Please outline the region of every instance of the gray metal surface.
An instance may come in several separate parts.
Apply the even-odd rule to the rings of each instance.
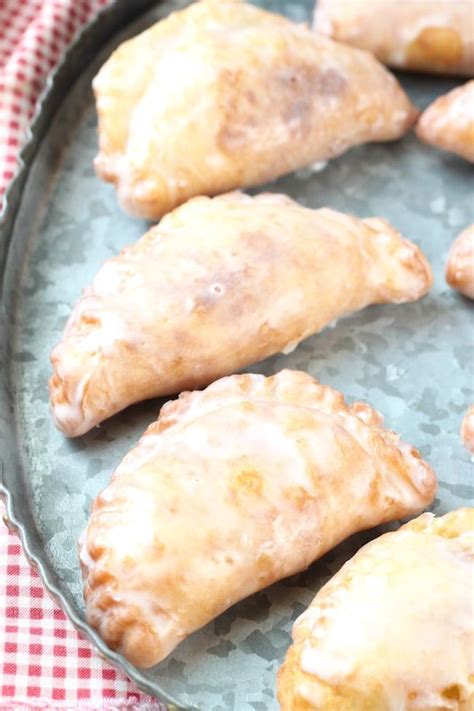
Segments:
[[[209,711],[268,711],[275,708],[275,674],[290,642],[291,625],[329,576],[363,543],[379,533],[380,529],[352,538],[302,574],[278,584],[240,603],[186,641],[165,661],[152,670],[139,671],[107,649],[85,622],[75,540],[85,525],[92,499],[106,484],[114,468],[157,413],[161,403],[155,400],[129,409],[80,439],[69,441],[56,431],[48,414],[47,383],[50,374],[49,351],[58,340],[71,307],[102,261],[141,235],[147,226],[120,213],[113,189],[95,178],[91,162],[96,151],[96,122],[89,81],[114,45],[184,2],[164,2],[136,22],[128,24],[131,2],[119,0],[113,14],[105,17],[79,43],[75,56],[62,68],[66,78],[52,87],[30,147],[26,153],[26,167],[11,194],[2,236],[4,250],[10,245],[3,282],[0,437],[0,470],[10,518],[19,531],[29,558],[38,566],[48,588],[74,622],[108,658],[146,690],[180,706]],[[366,399],[384,414],[387,424],[417,446],[439,474],[439,492],[433,508],[438,514],[473,502],[473,464],[458,438],[462,415],[474,398],[472,359],[474,349],[473,306],[446,286],[443,275],[446,253],[454,236],[473,219],[473,167],[454,157],[430,149],[409,136],[399,143],[361,147],[330,163],[322,172],[301,171],[269,186],[313,207],[326,205],[362,216],[383,215],[423,248],[433,265],[436,285],[426,299],[411,305],[373,307],[341,321],[300,345],[291,355],[275,357],[249,370],[271,374],[283,367],[300,368],[344,392],[349,399]],[[402,82],[420,108],[455,85],[456,81],[406,75]],[[300,20],[309,17],[312,2],[260,2]],[[103,39],[119,25],[125,28],[103,49]]]

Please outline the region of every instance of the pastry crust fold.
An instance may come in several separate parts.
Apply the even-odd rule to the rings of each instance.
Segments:
[[[52,352],[53,375],[50,381],[51,412],[57,425],[67,436],[79,436],[120,410],[137,401],[205,386],[214,380],[281,351],[287,351],[340,316],[374,303],[413,301],[424,295],[433,282],[430,268],[421,251],[381,218],[361,220],[327,209],[313,210],[304,208],[285,196],[265,194],[253,198],[237,192],[212,199],[203,197],[193,199],[170,214],[132,246],[104,264],[73,310],[61,341]]]
[[[339,41],[371,52],[383,62],[391,67],[437,74],[474,76],[474,3],[470,0],[318,0],[315,8],[314,27],[317,32]]]
[[[474,705],[474,619],[473,610],[474,588],[474,509],[461,509],[438,518],[426,513],[392,533],[385,534],[365,546],[319,591],[310,607],[296,621],[293,628],[293,642],[278,676],[278,695],[282,711],[393,711],[471,711]]]
[[[308,28],[249,4],[227,0],[203,0],[172,14],[136,37],[122,44],[103,66],[93,82],[99,122],[99,153],[94,164],[99,177],[115,184],[121,205],[130,214],[154,220],[195,195],[215,195],[240,187],[259,185],[306,165],[335,157],[353,146],[367,142],[393,140],[405,134],[418,114],[394,77],[369,54],[315,36]]]
[[[417,124],[416,129],[417,136],[424,142],[446,151],[454,153],[470,162],[474,162],[474,79],[435,100],[422,114]]]
[[[394,433],[384,429],[381,416],[366,403],[347,405],[340,393],[320,384],[305,373],[285,370],[270,378],[251,374],[235,375],[219,380],[201,392],[183,393],[178,400],[165,405],[156,421],[118,467],[108,487],[97,497],[81,545],[87,618],[112,648],[117,649],[136,665],[149,667],[167,656],[180,641],[244,597],[301,570],[353,532],[420,511],[433,500],[437,481],[432,471],[416,451]]]

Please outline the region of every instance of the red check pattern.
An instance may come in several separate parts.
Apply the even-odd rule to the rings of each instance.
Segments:
[[[22,553],[18,540],[0,521],[0,711],[23,709],[27,711],[61,709],[102,710],[134,709],[142,711],[165,711],[163,705],[138,691],[124,676],[98,658],[88,643],[79,636],[62,612],[48,597],[37,574],[31,569]],[[25,140],[28,125],[34,113],[37,99],[43,88],[47,77],[78,32],[108,0],[0,0],[0,207],[6,189],[17,169],[18,154]],[[0,504],[0,517],[4,511]]]
[[[0,0],[0,202],[8,184],[16,172],[18,152],[23,144],[27,128],[35,109],[37,99],[43,88],[47,75],[54,67],[78,32],[96,13],[102,7],[109,4],[112,0]]]
[[[10,711],[22,708],[32,711],[39,709],[76,709],[83,711],[91,709],[157,711],[166,711],[160,703],[141,693],[120,673],[102,661],[87,642],[79,636],[60,609],[50,600],[41,583],[39,576],[29,567],[17,538],[0,523],[0,711]]]

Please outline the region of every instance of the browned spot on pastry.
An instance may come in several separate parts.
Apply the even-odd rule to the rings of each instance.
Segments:
[[[393,510],[397,506],[397,502],[393,497],[387,496],[385,498],[385,509],[387,513]]]
[[[55,405],[60,404],[69,403],[66,391],[64,382],[55,369],[49,383],[49,387],[52,394],[51,396],[54,401]]]
[[[116,601],[110,586],[108,586],[103,588],[103,589],[96,593],[95,602],[98,609],[103,611],[107,611],[115,606]]]
[[[317,78],[314,84],[314,90],[319,94],[329,96],[333,95],[334,96],[342,94],[346,87],[346,80],[341,73],[334,69],[328,69],[320,74],[319,78]]]
[[[261,495],[263,488],[262,476],[254,469],[243,469],[234,476],[230,487],[239,493],[243,493],[257,496]]]
[[[247,102],[251,105],[256,105],[257,101],[257,97],[255,93],[251,90],[247,90],[245,93],[245,97]]]
[[[105,489],[97,496],[93,503],[93,511],[98,512],[104,509],[108,510],[110,506],[110,502],[106,494],[104,497]],[[127,496],[119,492],[118,493],[114,492],[114,512],[117,513],[119,509],[126,509],[127,505]]]
[[[183,366],[185,366],[184,359],[183,357],[178,355],[172,359],[172,362],[171,367],[174,374],[177,375],[181,374],[183,370]]]
[[[383,424],[383,419],[380,413],[376,410],[366,403],[362,402],[355,402],[351,405],[350,410],[362,420],[366,424],[375,427],[381,427]],[[344,402],[342,401],[341,406],[340,404],[341,410]]]
[[[376,475],[372,481],[370,482],[369,491],[369,499],[371,503],[375,503],[379,496],[379,477]]]
[[[98,154],[94,159],[94,166],[97,176],[101,178],[105,181],[110,182],[116,185],[118,181],[118,176],[116,172],[116,168],[113,161],[109,161],[108,157],[106,155],[102,155]]]
[[[272,342],[275,336],[275,330],[273,329],[266,322],[260,326],[259,331],[259,340],[264,344]]]
[[[272,558],[272,556],[264,552],[258,554],[256,561],[256,565],[258,573],[259,580],[264,583],[267,581],[273,581],[274,573],[274,561]]]
[[[102,537],[103,529],[99,524],[96,530],[98,535],[94,536],[88,536],[87,548],[90,557],[94,560],[98,560],[102,556],[105,551],[105,546],[102,541]],[[93,504],[93,508],[92,509],[93,513],[100,511],[101,507],[96,500]]]
[[[415,68],[435,70],[443,70],[449,69],[461,61],[463,54],[463,46],[462,41],[457,31],[453,29],[445,27],[425,27],[418,35],[408,46],[406,52],[406,56],[407,64]]]
[[[238,389],[240,393],[247,393],[251,392],[253,386],[253,382],[251,378],[250,377],[246,375],[242,375],[237,382],[238,384]]]
[[[462,701],[462,696],[460,687],[456,684],[446,688],[442,691],[441,695],[446,699],[458,701]]]
[[[137,617],[137,612],[135,608],[115,605],[107,610],[107,616],[105,619],[105,624],[101,631],[108,645],[114,648],[118,647],[123,642],[123,636],[135,622]]]
[[[247,401],[243,401],[239,403],[239,407],[243,413],[245,413],[249,414],[254,412],[255,410],[255,405],[256,404],[249,400]]]
[[[98,319],[95,315],[88,313],[83,313],[81,319],[81,321],[83,325],[94,326],[100,325],[101,322],[99,318]]]
[[[283,108],[282,117],[285,123],[293,123],[297,121],[305,123],[310,115],[316,97],[338,96],[343,92],[346,82],[342,75],[332,68],[322,72],[317,66],[309,66],[303,65],[294,74],[280,76],[281,86],[287,97],[287,101],[283,102]]]
[[[217,145],[224,150],[232,150],[244,144],[249,131],[256,127],[255,117],[253,113],[255,106],[255,96],[245,88],[245,81],[240,70],[223,69],[220,73],[219,82],[222,86],[222,108],[223,116],[222,125],[216,136]]]
[[[224,118],[216,138],[218,146],[225,151],[233,151],[239,149],[249,141],[253,132],[261,129],[261,114],[273,111],[279,114],[269,115],[268,121],[273,123],[277,117],[292,131],[303,133],[309,131],[314,102],[320,97],[340,96],[344,92],[347,83],[342,74],[333,68],[322,70],[316,65],[300,63],[297,67],[293,63],[292,68],[281,68],[269,71],[265,81],[266,93],[265,97],[258,97],[246,88],[247,77],[240,71],[223,70],[219,80],[225,87],[225,103],[222,108]]]
[[[51,387],[55,388],[59,386],[62,382],[60,377],[59,376],[55,370],[50,380],[50,383]]]
[[[97,564],[93,567],[89,569],[89,582],[91,587],[94,588],[98,587],[107,583],[112,583],[114,577],[106,567]]]
[[[346,81],[340,72],[332,68],[321,71],[317,65],[300,65],[297,69],[281,71],[276,75],[277,84],[283,89],[289,98],[297,99],[301,95],[312,95],[313,99],[315,94],[324,96],[333,95],[340,95],[346,87]]]
[[[130,340],[124,339],[117,339],[116,343],[121,349],[130,353],[135,353],[140,350],[140,345]]]
[[[297,509],[302,510],[305,506],[312,498],[308,492],[304,488],[300,486],[292,486],[285,489],[284,494],[287,499],[294,503]]]

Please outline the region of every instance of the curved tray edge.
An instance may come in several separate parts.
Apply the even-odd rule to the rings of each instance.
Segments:
[[[37,571],[48,594],[64,613],[77,631],[88,640],[99,657],[103,658],[116,669],[124,673],[146,693],[155,696],[154,685],[150,684],[137,668],[133,667],[125,658],[109,649],[100,637],[89,625],[79,618],[72,607],[52,580],[49,572],[37,555],[33,552],[29,535],[28,526],[19,520],[14,511],[13,497],[5,482],[4,475],[4,463],[0,458],[0,501],[4,502],[6,513],[3,517],[3,521],[9,530],[18,536],[24,553],[30,566]],[[163,690],[159,699],[167,702],[168,711],[194,711],[194,709],[177,706],[173,698]]]
[[[6,305],[8,295],[4,293],[4,278],[16,217],[21,203],[23,190],[38,148],[48,129],[52,117],[61,105],[64,95],[77,78],[77,66],[82,67],[91,61],[97,53],[97,47],[101,47],[124,25],[157,4],[161,0],[135,0],[132,4],[126,0],[116,0],[110,5],[102,9],[91,22],[80,30],[54,70],[49,75],[36,105],[32,121],[28,129],[25,143],[19,154],[16,172],[4,196],[4,203],[0,218],[0,457],[0,500],[4,503],[6,514],[2,517],[7,528],[18,536],[24,553],[30,566],[38,572],[48,594],[68,618],[76,630],[88,640],[99,656],[107,660],[113,667],[122,672],[146,693],[155,696],[157,687],[122,656],[108,648],[98,634],[86,622],[81,619],[56,584],[50,571],[38,554],[29,527],[29,523],[20,512],[21,507],[15,500],[13,483],[18,462],[17,452],[11,454],[8,469],[3,455],[7,448],[13,449],[16,440],[13,421],[12,402],[7,380],[8,340]],[[169,711],[198,711],[191,707],[183,708],[165,690],[158,687],[160,700],[167,703]]]

